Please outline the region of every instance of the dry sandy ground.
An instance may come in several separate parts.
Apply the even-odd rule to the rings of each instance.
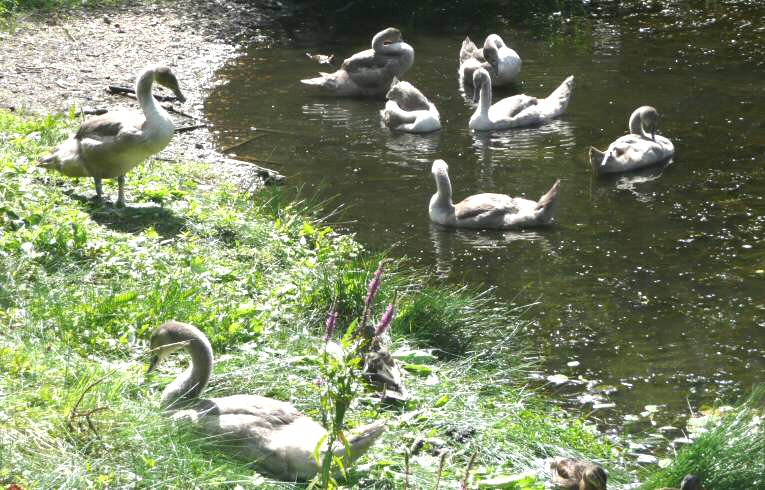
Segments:
[[[278,0],[266,0],[247,5],[225,0],[182,0],[152,4],[145,2],[126,2],[117,7],[92,7],[42,15],[31,15],[18,20],[12,32],[0,31],[0,107],[36,114],[128,106],[139,108],[132,99],[106,92],[108,84],[132,87],[137,73],[147,64],[158,63],[169,65],[176,74],[187,101],[173,104],[174,108],[193,117],[173,115],[177,127],[201,124],[205,93],[214,82],[214,73],[229,58],[236,55],[240,45],[271,41],[271,32],[278,31],[277,20],[290,10]],[[214,152],[208,129],[198,129],[176,135],[169,147],[160,154],[158,158],[221,162],[224,156]],[[252,171],[246,166],[228,169],[244,178]]]

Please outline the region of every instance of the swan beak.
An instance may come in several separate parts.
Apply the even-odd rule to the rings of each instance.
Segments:
[[[147,370],[146,374],[148,374],[154,371],[159,364],[161,358],[157,355],[153,355],[151,358],[149,366]]]
[[[479,102],[480,92],[480,86],[478,85],[474,87],[473,100],[474,104],[475,103]]]
[[[176,90],[178,91],[174,91],[177,101],[181,103],[185,102],[186,100],[185,96],[184,96],[180,90]]]

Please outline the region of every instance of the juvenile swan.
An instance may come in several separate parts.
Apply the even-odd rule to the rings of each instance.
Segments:
[[[393,130],[415,133],[423,133],[435,131],[441,128],[439,113],[434,105],[414,86],[407,82],[394,79],[393,83],[386,96],[389,99],[381,113],[383,121],[387,127]]]
[[[285,481],[306,480],[312,478],[320,469],[315,461],[313,453],[319,441],[328,434],[322,426],[299,412],[289,403],[255,395],[241,394],[218,398],[199,399],[210,378],[213,362],[213,352],[207,337],[194,326],[170,320],[153,331],[150,342],[152,355],[148,372],[152,371],[172,352],[183,349],[191,355],[191,366],[164,389],[161,399],[162,407],[172,411],[174,419],[191,422],[209,435],[220,438],[238,456],[251,462],[263,471]],[[336,455],[345,457],[347,464],[362,456],[385,429],[384,422],[380,421],[359,428],[351,433],[347,433],[350,453],[346,454],[344,446],[340,445],[332,450]]]
[[[478,48],[470,38],[466,37],[461,47],[460,54],[460,66],[459,70],[460,80],[463,84],[473,84],[472,74],[476,69],[482,67],[490,73],[492,82],[497,87],[515,82],[518,78],[522,67],[522,62],[517,52],[507,46],[498,34],[490,34],[485,40],[482,50]]]
[[[153,65],[145,68],[138,76],[135,89],[142,112],[127,110],[111,112],[84,121],[76,133],[53,150],[51,154],[40,159],[39,166],[56,170],[65,175],[73,177],[94,177],[97,198],[102,198],[102,178],[117,178],[119,188],[116,206],[125,206],[124,186],[126,173],[148,157],[157,153],[166,147],[173,136],[174,126],[169,114],[157,103],[152,95],[152,85],[155,81],[173,91],[180,102],[185,101],[175,76],[168,67]]]
[[[553,222],[560,181],[556,180],[550,190],[537,201],[521,198],[514,198],[503,194],[485,193],[469,196],[457,204],[453,204],[451,183],[448,174],[448,166],[444,160],[435,160],[432,167],[432,173],[436,182],[437,192],[432,196],[429,206],[429,217],[434,222],[446,226],[481,229],[508,229],[547,225]]]
[[[414,49],[402,40],[401,30],[390,27],[374,35],[372,42],[372,48],[355,54],[349,58],[345,59],[339,69],[333,73],[327,73],[321,72],[319,77],[301,80],[303,84],[320,87],[336,96],[379,96],[385,94],[388,90],[394,77],[399,77],[412,66],[414,58]]]
[[[497,130],[542,124],[561,115],[566,109],[572,94],[574,76],[569,77],[545,99],[539,99],[522,94],[503,99],[492,105],[492,81],[488,72],[482,67],[473,72],[474,100],[478,102],[478,106],[470,119],[469,124],[470,129],[482,131],[491,130]]]
[[[596,173],[601,174],[623,172],[633,170],[662,162],[670,158],[674,153],[674,147],[671,141],[664,137],[655,134],[658,123],[659,115],[656,109],[650,106],[641,106],[632,113],[629,120],[629,128],[630,134],[620,137],[609,146],[607,150],[603,152],[594,147],[590,147],[589,156],[591,164]]]

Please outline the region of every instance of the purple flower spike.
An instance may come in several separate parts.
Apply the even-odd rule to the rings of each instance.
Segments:
[[[331,309],[330,309],[328,313],[327,318],[325,324],[325,332],[324,341],[327,342],[330,340],[334,332],[337,318],[339,314]]]
[[[394,309],[393,304],[388,304],[387,308],[375,329],[375,337],[382,335],[387,329],[391,323],[393,319],[394,315]]]
[[[377,269],[374,274],[373,278],[370,282],[368,286],[368,292],[367,296],[365,300],[365,307],[369,308],[377,293],[379,289],[381,282],[381,277],[383,273],[384,269],[385,260],[379,262],[379,264]]]

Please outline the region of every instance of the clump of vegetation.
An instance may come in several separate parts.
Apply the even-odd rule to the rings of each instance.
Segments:
[[[44,173],[34,163],[47,148],[61,140],[75,123],[71,119],[23,117],[0,111],[0,373],[0,485],[67,488],[105,487],[241,486],[247,488],[284,488],[293,486],[266,479],[191,428],[173,423],[158,412],[158,397],[170,374],[144,379],[146,341],[153,328],[170,318],[193,323],[206,333],[219,355],[208,391],[211,396],[249,392],[288,401],[307,415],[321,420],[322,404],[315,377],[326,365],[316,346],[323,334],[327,312],[334,305],[338,325],[347,325],[364,313],[368,285],[380,258],[364,250],[351,236],[338,234],[320,222],[310,207],[265,190],[251,196],[217,179],[204,165],[150,162],[131,171],[133,207],[121,209],[91,201],[91,183]],[[593,425],[549,405],[519,383],[525,349],[514,313],[475,291],[429,287],[425,274],[405,272],[393,261],[377,294],[378,305],[396,302],[398,313],[390,328],[392,353],[435,348],[451,355],[403,360],[410,399],[392,407],[363,389],[348,400],[342,426],[350,428],[376,418],[388,419],[388,431],[339,485],[400,487],[408,478],[410,488],[433,488],[439,474],[443,486],[461,481],[472,456],[478,452],[471,478],[488,479],[532,470],[536,482],[545,480],[546,457],[579,455],[606,464],[615,482],[625,479],[619,446],[602,438]],[[440,334],[459,331],[468,341]]]
[[[757,387],[748,401],[735,410],[720,417],[713,417],[701,435],[690,445],[681,450],[670,466],[652,475],[640,488],[648,490],[661,487],[676,487],[686,474],[695,474],[700,478],[705,488],[724,490],[765,488],[765,386]]]

